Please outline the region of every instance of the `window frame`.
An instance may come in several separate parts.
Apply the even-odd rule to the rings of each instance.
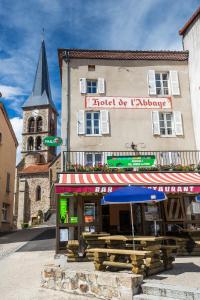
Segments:
[[[156,71],[155,74],[155,81],[156,95],[158,96],[165,97],[163,96],[167,97],[167,96],[171,95],[170,82],[170,75],[168,71],[164,72],[165,71],[161,72]],[[165,94],[164,91],[166,88],[165,86],[164,88],[163,82],[166,81],[167,83],[168,94]],[[160,80],[158,80],[156,79],[156,75],[160,74],[158,75],[160,75]],[[167,80],[163,80],[163,75],[167,75]],[[157,91],[157,89],[161,89],[161,93],[159,94]],[[159,81],[160,83],[160,87],[157,86],[157,82]]]
[[[86,94],[97,94],[98,92],[98,80],[96,79],[86,79]],[[91,82],[96,83],[96,88],[95,86],[96,90],[95,92],[87,90],[90,88],[90,89],[94,88],[92,85],[92,84],[89,86],[89,82],[90,83],[93,83]]]
[[[98,152],[93,152],[95,153],[91,152],[86,152],[88,153],[85,153],[84,161],[84,165],[89,167],[92,166],[90,167],[98,166],[100,164],[102,165],[103,161],[103,157],[102,153]],[[87,161],[87,155],[92,155],[92,164],[88,164]],[[96,155],[100,155],[101,157],[101,162],[99,163],[96,163],[95,157]]]
[[[8,212],[9,208],[9,204],[8,204],[4,202],[2,204],[2,222],[8,222],[9,210]],[[6,216],[5,218],[3,217]]]
[[[27,151],[34,151],[34,138],[31,136],[29,138],[28,136],[27,143]],[[33,142],[32,145],[32,149],[30,149],[30,141],[32,141]]]
[[[159,120],[160,136],[163,137],[176,137],[175,129],[175,125],[174,116],[173,112],[165,112],[159,111]],[[171,115],[171,127],[168,127],[167,125],[167,121],[169,121],[166,116],[168,115]],[[173,133],[169,134],[166,133],[169,128],[171,128],[172,132]],[[165,122],[164,123],[164,128],[163,126],[162,128],[160,124],[161,121]],[[163,129],[163,128],[165,129],[165,133],[164,135],[161,131],[161,128]],[[161,119],[161,114],[163,115],[163,119],[162,121]]]
[[[35,197],[36,202],[39,201],[41,201],[41,197],[42,193],[41,194],[42,189],[41,191],[41,187],[39,184],[36,188],[36,199]],[[38,196],[39,194],[39,198]]]
[[[101,120],[100,111],[85,111],[85,135],[88,136],[99,136],[103,135],[101,133]],[[95,133],[94,130],[95,129],[94,122],[95,118],[94,120],[94,114],[97,113],[98,113],[99,118],[98,119],[98,123],[99,133]],[[91,131],[92,131],[91,133],[87,133],[87,127],[88,129],[87,123],[87,119],[88,121],[87,116],[89,114],[91,114]]]
[[[35,151],[41,151],[42,149],[42,140],[41,136],[37,136],[35,140]],[[40,147],[38,146],[38,142],[40,139]]]
[[[42,132],[43,130],[43,118],[40,116],[38,116],[36,120],[36,132]]]
[[[28,120],[28,133],[34,133],[35,132],[35,128],[36,124],[34,117],[30,117]],[[32,124],[34,126],[31,126],[31,122]],[[31,130],[32,129],[34,130]]]

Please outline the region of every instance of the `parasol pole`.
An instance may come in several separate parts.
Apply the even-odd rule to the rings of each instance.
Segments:
[[[135,250],[134,234],[134,229],[133,216],[132,203],[130,202],[131,217],[131,222],[132,230],[133,244],[133,250]]]
[[[154,221],[154,233],[156,237],[157,235],[157,224],[155,219]]]

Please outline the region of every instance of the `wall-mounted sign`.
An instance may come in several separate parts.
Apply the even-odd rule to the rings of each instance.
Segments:
[[[60,223],[64,224],[67,223],[68,209],[68,199],[65,197],[61,196],[59,200],[60,202],[59,209]]]
[[[77,224],[78,222],[78,217],[76,216],[71,216],[70,219],[70,223],[73,224]]]
[[[60,229],[60,242],[65,242],[69,240],[69,233],[68,229]]]
[[[49,147],[54,147],[62,145],[62,141],[61,137],[53,136],[48,136],[43,139],[43,144]]]
[[[95,218],[95,203],[85,203],[84,206],[84,219],[85,223],[90,223],[94,222]]]
[[[104,97],[86,96],[85,101],[85,107],[88,108],[94,108],[101,109],[99,108],[112,109],[171,109],[172,107],[171,97],[154,98],[152,97],[117,97],[119,96],[113,97]]]
[[[100,186],[95,185],[91,185],[86,185],[69,186],[65,185],[57,186],[55,188],[56,195],[64,192],[81,193],[93,193],[91,192],[98,193],[107,193],[115,191],[115,190],[120,188],[124,185],[111,185],[113,184],[107,185],[98,185]],[[145,186],[145,184],[142,186],[167,193],[190,193],[194,194],[196,193],[200,193],[200,184],[199,186],[195,186],[189,185],[191,186],[171,185],[165,186],[161,185],[157,185]]]
[[[153,155],[147,155],[145,156],[108,156],[107,159],[107,163],[109,167],[114,168],[119,168],[136,167],[148,167],[154,166],[155,162],[155,156]]]
[[[192,202],[192,213],[195,214],[200,214],[200,203],[196,202]]]
[[[155,213],[145,212],[145,220],[148,221],[154,221],[159,219],[159,217],[158,213]]]

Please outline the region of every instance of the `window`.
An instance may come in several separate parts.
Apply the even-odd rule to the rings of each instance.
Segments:
[[[159,112],[159,118],[160,130],[160,134],[163,135],[173,135],[174,129],[173,131],[174,125],[173,118],[173,114],[169,112],[170,113],[165,113]]]
[[[41,132],[42,130],[43,121],[42,123],[42,117],[38,117],[37,120],[36,124],[36,128],[37,132]]]
[[[102,154],[100,153],[86,153],[85,156],[85,165],[88,166],[97,166],[102,164]]]
[[[6,184],[6,192],[9,193],[10,191],[10,173],[7,173]]]
[[[27,149],[28,151],[32,151],[34,146],[34,142],[33,137],[29,137],[27,143]]]
[[[156,73],[155,76],[156,90],[156,94],[159,95],[169,95],[169,74],[167,73]]]
[[[88,71],[95,71],[95,65],[88,65]]]
[[[98,112],[86,112],[86,134],[89,135],[99,135],[100,133],[100,113]]]
[[[179,111],[168,112],[152,111],[152,127],[153,135],[158,136],[169,136],[171,137],[182,136],[184,135],[183,128],[182,113]]]
[[[87,93],[97,93],[97,80],[87,80]]]
[[[0,131],[0,145],[2,142],[2,133]]]
[[[30,132],[30,133],[35,131],[35,122],[34,118],[30,118],[28,122],[28,132]]]
[[[41,199],[41,187],[39,186],[37,186],[36,191],[36,201],[40,201]]]
[[[4,222],[8,221],[8,214],[9,208],[9,204],[3,203],[2,206],[2,221]]]
[[[42,140],[40,136],[36,138],[36,144],[35,149],[37,150],[41,150],[42,146]]]

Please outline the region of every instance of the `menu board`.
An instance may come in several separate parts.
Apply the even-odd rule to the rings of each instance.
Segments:
[[[85,203],[84,206],[84,219],[85,223],[91,223],[95,221],[95,203]]]

